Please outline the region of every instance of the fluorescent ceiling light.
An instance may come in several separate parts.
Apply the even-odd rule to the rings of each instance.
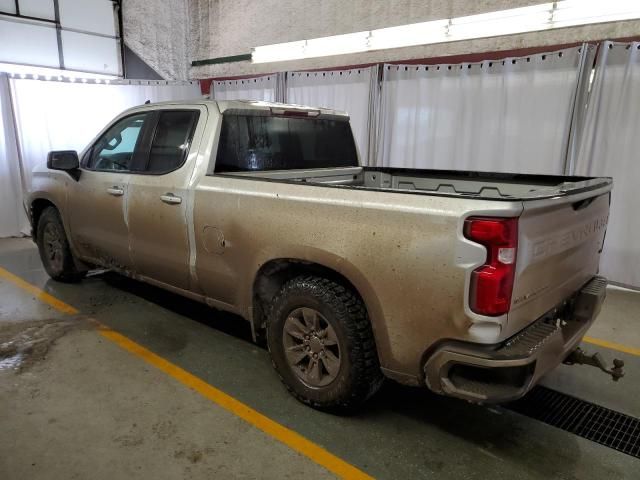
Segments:
[[[358,52],[362,45],[366,45],[369,34],[369,32],[359,32],[349,34],[308,40],[304,48],[304,52],[305,56],[312,57],[335,55]]]
[[[420,45],[424,45],[479,38],[484,38],[591,24],[634,19],[640,18],[640,0],[563,0],[525,7],[504,10],[469,16],[452,18],[340,35],[256,47],[252,49],[252,62],[259,63],[282,61],[327,56]]]
[[[369,46],[368,50],[373,50],[411,46],[433,43],[437,42],[449,24],[449,19],[418,23],[396,27],[373,30],[369,32]]]
[[[449,24],[444,41],[453,41],[504,35],[542,30],[552,28],[550,22],[552,15],[553,3],[546,3],[529,7],[517,8],[463,17],[451,18]]]
[[[361,52],[362,45],[366,45],[369,34],[369,32],[358,32],[349,34],[318,38],[314,39],[278,44],[254,48],[252,55],[252,61],[259,63],[282,61],[293,59],[310,58],[325,56],[336,55]]]
[[[71,81],[78,79],[102,79],[107,80],[120,78],[117,76],[104,74],[92,73],[70,70],[65,70],[53,68],[14,64],[10,63],[0,63],[0,72],[4,72],[25,78],[32,78],[36,79],[41,77],[47,80],[53,79],[58,80],[65,78]]]
[[[640,4],[640,0],[565,0],[557,2],[557,5],[553,12],[553,20],[554,28],[558,28],[570,26],[626,20],[639,18]]]
[[[254,48],[252,52],[252,61],[255,63],[261,63],[283,61],[300,58],[304,58],[304,48],[306,44],[306,40],[301,41],[291,42],[258,47]]]

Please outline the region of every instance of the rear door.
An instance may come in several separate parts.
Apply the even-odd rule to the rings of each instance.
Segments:
[[[190,276],[190,240],[193,236],[191,219],[193,178],[192,174],[198,154],[198,149],[207,115],[206,108],[199,106],[177,106],[153,111],[154,128],[150,129],[146,144],[147,152],[134,167],[129,181],[129,227],[131,250],[137,273],[159,282],[183,289],[191,289]]]
[[[610,195],[607,187],[598,191],[534,201],[523,201],[524,209],[519,221],[519,234],[516,272],[511,309],[508,319],[508,333],[514,333],[555,307],[578,290],[597,273],[608,219]]]
[[[75,245],[81,255],[105,266],[128,270],[133,266],[129,251],[127,219],[128,185],[130,172],[134,157],[140,150],[142,133],[147,125],[148,114],[143,112],[129,115],[114,122],[96,141],[84,155],[82,161],[82,171],[75,188],[69,190],[68,208],[69,212],[70,230]]]

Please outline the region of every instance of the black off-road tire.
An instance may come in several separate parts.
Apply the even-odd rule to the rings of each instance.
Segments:
[[[78,282],[86,275],[86,271],[78,269],[70,249],[63,224],[57,209],[53,207],[47,207],[41,214],[38,220],[37,229],[37,244],[41,260],[48,275],[53,279],[57,281],[69,283]]]
[[[376,349],[372,328],[364,305],[357,293],[335,281],[315,276],[300,276],[286,282],[272,302],[267,327],[267,342],[273,365],[284,384],[293,396],[302,402],[314,408],[341,413],[351,413],[366,400],[376,393],[383,381]],[[340,364],[337,375],[327,386],[314,386],[307,385],[294,371],[295,366],[291,366],[285,353],[285,322],[290,313],[300,308],[313,309],[321,314],[324,322],[328,323],[334,330],[340,349]]]

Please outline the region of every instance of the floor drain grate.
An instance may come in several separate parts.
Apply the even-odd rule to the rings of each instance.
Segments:
[[[551,389],[539,385],[523,398],[505,406],[509,409],[535,419],[632,456],[640,459],[640,419],[623,414]]]

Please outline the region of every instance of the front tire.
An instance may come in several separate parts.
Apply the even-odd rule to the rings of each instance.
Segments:
[[[363,303],[357,294],[344,286],[329,279],[312,276],[301,276],[288,281],[274,299],[268,321],[267,332],[267,341],[273,364],[281,379],[293,396],[304,403],[318,409],[341,411],[350,411],[364,402],[378,390],[383,378],[380,369],[372,328]]]
[[[38,220],[37,229],[37,243],[40,256],[44,267],[48,275],[53,279],[62,282],[76,282],[81,280],[85,275],[87,271],[82,271],[77,268],[72,254],[69,245],[61,218],[56,208],[52,207],[47,207],[41,214]]]

